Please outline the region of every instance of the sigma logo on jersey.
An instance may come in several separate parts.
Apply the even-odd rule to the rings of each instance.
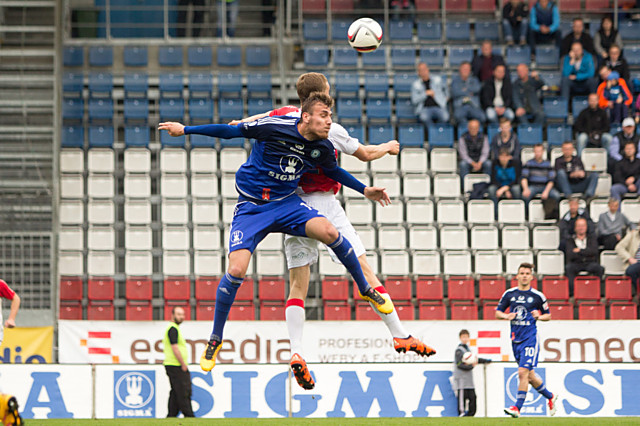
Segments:
[[[547,408],[546,399],[539,393],[532,388],[530,388],[520,413],[528,415],[543,416],[547,415]],[[518,368],[504,368],[505,392],[505,406],[508,407],[516,404],[518,385]],[[536,374],[542,378],[542,380],[546,382],[545,377],[545,368],[536,368]]]
[[[268,174],[269,176],[281,181],[293,181],[299,179],[304,166],[304,162],[300,157],[293,155],[287,155],[280,158],[279,166],[282,174],[273,171],[269,171]]]
[[[242,243],[243,238],[243,234],[242,231],[236,230],[231,233],[231,246],[235,246]]]
[[[518,305],[517,305],[514,310],[515,315],[516,313],[516,318],[512,322],[512,324],[517,325],[530,325],[530,321],[526,321],[528,312],[527,310],[524,306]]]

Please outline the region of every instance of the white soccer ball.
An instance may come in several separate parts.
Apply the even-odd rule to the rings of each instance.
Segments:
[[[477,361],[477,356],[471,352],[467,352],[463,355],[462,360],[462,362],[465,364],[472,365],[476,363]]]
[[[351,24],[348,30],[348,40],[351,46],[356,50],[360,52],[369,52],[374,51],[378,48],[382,41],[383,31],[380,25],[374,20],[370,18],[360,18]]]

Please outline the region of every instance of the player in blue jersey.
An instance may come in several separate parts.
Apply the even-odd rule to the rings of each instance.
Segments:
[[[372,303],[376,309],[383,313],[393,312],[393,305],[390,300],[382,297],[366,280],[352,246],[325,217],[305,203],[295,192],[302,174],[319,166],[327,176],[363,194],[368,198],[384,205],[391,201],[383,188],[367,187],[337,165],[333,144],[327,139],[331,124],[331,110],[334,100],[325,93],[314,92],[302,105],[300,118],[290,117],[272,117],[233,126],[223,124],[198,126],[185,126],[175,122],[160,123],[159,129],[168,131],[171,136],[180,136],[184,134],[201,134],[214,137],[227,138],[241,137],[257,139],[249,158],[236,173],[236,188],[240,195],[231,226],[229,242],[229,266],[227,272],[220,282],[217,292],[213,331],[200,361],[201,368],[208,372],[215,366],[215,358],[222,345],[223,329],[236,293],[244,278],[252,254],[258,244],[268,233],[279,232],[297,236],[314,238],[329,246],[352,275],[363,298]]]
[[[520,417],[520,410],[525,400],[530,383],[541,395],[548,399],[549,412],[551,416],[555,415],[557,395],[547,390],[543,381],[534,371],[538,361],[539,349],[539,342],[536,321],[549,321],[551,316],[546,298],[543,293],[531,287],[533,264],[523,263],[519,266],[517,276],[518,286],[507,290],[503,295],[496,309],[496,318],[511,321],[511,336],[513,353],[519,367],[518,372],[519,382],[516,405],[504,409],[505,413],[515,418]],[[510,312],[506,313],[507,308]]]

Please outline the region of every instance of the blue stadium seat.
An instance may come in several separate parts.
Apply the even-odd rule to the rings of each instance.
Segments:
[[[536,47],[536,65],[540,66],[557,68],[560,66],[559,49],[557,46],[551,45],[540,45]]]
[[[428,136],[429,148],[438,147],[453,147],[454,141],[454,130],[452,125],[448,124],[432,124],[428,126]]]
[[[221,98],[219,101],[219,121],[224,122],[233,120],[238,119],[242,119],[244,116],[244,107],[242,99],[238,98]]]
[[[621,37],[625,42],[625,51],[626,49],[626,40],[640,40],[640,21],[628,20],[623,22],[619,23],[619,27],[618,30]],[[628,57],[626,50],[625,52],[625,57]]]
[[[353,94],[358,92],[359,86],[358,75],[355,73],[338,73],[335,77],[334,87],[337,97],[345,93]]]
[[[495,123],[489,123],[487,127],[487,136],[489,140],[490,144],[495,135],[499,133],[499,124]]]
[[[99,147],[112,147],[114,142],[114,128],[111,126],[90,126],[89,129],[89,135],[88,140],[90,148]]]
[[[190,98],[189,101],[189,113],[190,119],[213,121],[214,109],[213,105],[213,101],[209,98]]]
[[[218,76],[218,89],[220,93],[240,93],[242,90],[242,75],[239,73],[220,73]]]
[[[508,66],[516,66],[521,63],[529,64],[531,60],[531,51],[529,46],[509,46],[506,50],[506,55],[505,60]]]
[[[489,40],[496,41],[499,39],[499,25],[496,25],[496,21],[476,21],[474,29],[475,29],[475,40],[478,42],[485,40]]]
[[[356,51],[350,47],[343,46],[341,47],[334,47],[333,52],[333,60],[335,67],[340,68],[356,68],[358,63],[358,55]]]
[[[149,103],[147,99],[142,99],[135,98],[131,99],[124,99],[124,116],[125,120],[147,120],[149,113]]]
[[[375,144],[373,145],[381,144],[394,139],[394,133],[392,125],[370,125],[368,128],[369,140],[369,144]]]
[[[189,75],[188,88],[191,93],[197,92],[202,93],[207,93],[210,97],[213,90],[213,81],[211,73],[191,73]]]
[[[459,46],[450,46],[449,51],[449,64],[452,66],[459,66],[462,62],[469,61],[473,60],[474,51],[473,47]]]
[[[81,126],[63,126],[62,130],[62,134],[61,147],[72,147],[83,148],[84,144],[84,128]]]
[[[113,50],[111,47],[103,46],[91,46],[89,52],[89,65],[93,67],[93,66],[102,67],[108,67],[112,66],[113,62]]]
[[[183,98],[161,98],[159,102],[159,112],[161,121],[169,120],[173,120],[182,121],[184,117],[185,111],[185,107]]]
[[[461,41],[468,41],[471,39],[470,32],[470,23],[463,21],[456,21],[452,22],[450,21],[446,23],[446,37],[448,40]]]
[[[385,98],[389,88],[389,77],[387,73],[366,73],[364,77],[365,79],[364,85],[366,96],[370,96],[371,92],[375,92],[379,94],[384,93]]]
[[[328,36],[328,32],[327,21],[307,20],[303,21],[303,37],[305,41],[326,41]]]
[[[411,92],[411,87],[415,79],[416,81],[416,75],[407,73],[394,73],[394,87],[395,95],[397,96],[401,94],[407,94]]]
[[[582,110],[588,107],[588,96],[575,96],[572,100],[572,116],[577,117]]]
[[[110,120],[113,118],[114,108],[113,100],[109,98],[90,98],[89,101],[89,120]]]
[[[163,147],[176,147],[181,148],[185,147],[186,143],[186,136],[184,135],[177,137],[173,137],[169,135],[165,130],[160,133],[160,142]]]
[[[413,34],[413,20],[391,20],[389,23],[389,40],[394,41],[411,41]]]
[[[350,25],[352,21],[348,20],[339,20],[337,19],[332,21],[331,32],[331,38],[333,42],[347,40],[347,32]]]
[[[245,142],[245,138],[237,137],[239,138],[225,139],[219,139],[220,146],[224,149],[229,147],[240,148],[244,147]]]
[[[361,143],[365,142],[364,130],[363,126],[359,125],[346,125],[348,126],[344,126],[347,131],[352,138],[358,139]]]
[[[337,113],[339,120],[355,120],[360,121],[362,117],[362,104],[360,99],[356,98],[350,99],[340,98],[337,102]]]
[[[386,60],[385,51],[384,47],[381,47],[376,50],[372,52],[362,53],[362,63],[364,68],[386,68]]]
[[[415,125],[400,125],[398,128],[398,141],[402,147],[422,147],[424,144],[424,126],[421,124],[417,124]]]
[[[181,67],[183,63],[183,50],[181,46],[160,46],[158,49],[158,62],[160,66],[175,67]]]
[[[399,68],[411,68],[415,67],[416,61],[416,53],[414,47],[393,47],[391,50],[391,59],[392,65],[394,69]]]
[[[177,92],[181,94],[183,90],[184,85],[183,80],[183,75],[180,73],[163,73],[159,75],[159,89],[162,96],[167,92]]]
[[[561,80],[561,76],[560,72],[540,72],[539,74],[542,79],[546,85],[548,85],[550,89],[555,87],[555,91],[559,91]]]
[[[379,98],[368,98],[366,101],[366,115],[368,120],[379,120],[390,121],[392,115],[391,112],[391,102],[389,99]]]
[[[544,113],[547,119],[556,119],[560,120],[565,121],[568,115],[568,99],[561,97],[552,97],[543,99],[543,105]]]
[[[148,126],[127,126],[125,128],[124,139],[126,147],[147,147],[149,143],[150,137],[150,131]]]
[[[247,73],[247,90],[250,97],[256,93],[261,94],[266,93],[270,94],[272,89],[272,83],[271,74],[267,72],[261,73]]]
[[[428,21],[419,21],[417,25],[417,32],[418,40],[423,41],[438,41],[442,39],[442,26],[440,22]]]
[[[191,148],[214,148],[217,139],[206,136],[193,134],[189,136]]]
[[[190,46],[188,49],[188,66],[195,66],[210,67],[212,64],[212,51],[211,47],[207,46]]]
[[[423,62],[427,64],[431,67],[444,67],[444,60],[445,55],[443,47],[429,47],[425,48],[420,48],[420,62]]]
[[[248,46],[245,51],[246,61],[246,65],[249,67],[269,67],[271,64],[271,51],[269,47],[261,46]]]
[[[633,46],[625,44],[624,49],[624,55],[627,60],[628,64],[633,67],[640,66],[640,46],[636,45]],[[637,26],[640,27],[640,25]]]
[[[143,96],[146,96],[149,87],[148,80],[148,75],[145,73],[126,73],[124,76],[124,84],[125,96],[129,97],[131,93],[139,93]]]
[[[316,46],[306,46],[304,49],[304,60],[305,66],[310,67],[326,67],[329,62],[329,52],[328,48],[324,47]]]
[[[242,63],[242,48],[239,46],[219,46],[217,50],[217,65],[225,67],[239,67]]]
[[[105,73],[100,72],[96,73],[91,73],[89,76],[89,90],[92,96],[96,93],[108,94],[110,96],[113,89],[113,77],[111,73]]]
[[[565,124],[560,125],[551,125],[547,126],[547,141],[550,146],[560,146],[565,141],[569,140],[569,141],[573,140],[572,133],[572,127]]]
[[[523,145],[533,145],[543,143],[543,132],[541,124],[524,124],[518,126],[517,132],[519,141]]]
[[[252,116],[258,114],[264,113],[273,110],[273,102],[271,98],[263,98],[265,99],[258,98],[248,99],[248,116]]]
[[[146,67],[148,64],[148,51],[146,47],[142,46],[132,46],[130,47],[125,47],[123,53],[123,61],[125,66],[138,67]]]
[[[398,121],[408,122],[406,121],[417,122],[417,117],[415,113],[415,110],[410,98],[396,98],[396,117]]]
[[[63,63],[64,67],[82,67],[84,64],[84,51],[82,46],[65,46],[63,53]]]
[[[63,92],[68,93],[72,93],[70,92],[81,94],[83,90],[83,73],[75,73],[67,72],[63,74]]]
[[[612,135],[614,135],[622,131],[622,128],[620,124],[613,124],[610,126],[610,130],[609,133]]]

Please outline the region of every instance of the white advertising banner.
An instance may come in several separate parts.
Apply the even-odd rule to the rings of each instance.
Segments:
[[[167,326],[167,322],[85,321],[59,321],[59,363],[125,364],[159,364],[163,361],[162,338]],[[640,321],[608,321],[554,321],[538,323],[541,346],[539,361],[570,362],[640,362]],[[308,362],[329,363],[424,362],[424,359],[414,354],[399,354],[394,351],[391,337],[381,321],[309,321],[304,326],[304,356]],[[482,357],[498,361],[513,360],[510,339],[509,323],[505,321],[409,321],[404,323],[409,332],[435,348],[438,354],[429,358],[429,362],[451,362],[458,343],[458,333],[462,328],[470,330],[472,350]],[[224,344],[218,355],[218,364],[258,363],[265,364],[288,363],[290,358],[288,335],[285,323],[276,321],[229,321],[225,329]],[[211,322],[188,321],[182,324],[181,329],[188,345],[189,362],[195,364],[203,350],[211,330]]]

